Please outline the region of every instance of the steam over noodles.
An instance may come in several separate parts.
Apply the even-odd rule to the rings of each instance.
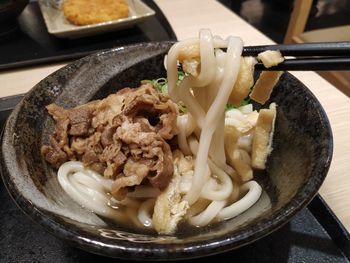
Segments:
[[[225,40],[213,36],[209,30],[201,30],[198,38],[189,39],[173,44],[166,58],[168,95],[159,93],[151,85],[146,84],[137,89],[118,92],[101,101],[94,101],[82,107],[74,109],[73,113],[54,105],[49,105],[48,110],[57,122],[56,129],[49,146],[42,146],[43,157],[58,168],[58,180],[65,192],[75,201],[97,214],[121,223],[131,222],[137,227],[154,229],[161,234],[171,234],[175,232],[179,223],[184,222],[200,227],[216,222],[233,218],[247,210],[259,200],[263,188],[253,179],[253,169],[265,169],[266,158],[270,153],[276,113],[276,106],[273,102],[268,109],[263,109],[258,112],[254,110],[252,104],[240,106],[241,102],[248,97],[252,87],[255,95],[262,104],[267,100],[280,74],[269,84],[254,86],[253,74],[256,59],[251,57],[241,57],[243,45],[241,39],[236,37],[229,37]],[[179,62],[185,73],[179,81]],[[261,60],[268,61],[270,56],[265,54]],[[129,111],[125,109],[134,104],[137,105]],[[284,60],[279,54],[278,63]],[[81,116],[89,116],[87,121]],[[65,144],[59,144],[65,140]]]

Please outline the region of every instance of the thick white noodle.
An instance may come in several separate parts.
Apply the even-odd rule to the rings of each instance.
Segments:
[[[202,189],[200,196],[202,198],[204,198],[215,201],[221,201],[226,199],[229,198],[229,197],[233,190],[233,185],[230,177],[210,160],[208,162],[210,169],[215,176],[216,174],[218,181],[219,179],[220,183],[218,183],[212,178],[208,181],[207,182]]]
[[[177,87],[178,76],[177,65],[178,55],[181,49],[187,46],[195,45],[198,44],[198,38],[193,38],[185,40],[175,43],[171,48],[168,53],[167,58],[167,72],[168,88],[168,92],[170,96],[174,102],[178,102],[179,100],[179,91]]]
[[[87,187],[85,188],[90,188],[96,190],[94,191],[103,192],[107,192],[108,190],[102,184],[98,183],[98,184],[96,183],[97,181],[89,175],[80,171],[78,171],[74,173],[74,176],[71,176],[70,180],[75,183]]]
[[[185,197],[190,205],[196,202],[200,196],[200,192],[205,182],[202,175],[204,174],[205,166],[204,164],[207,163],[210,145],[212,140],[212,137],[218,125],[218,121],[220,120],[220,116],[224,114],[224,109],[222,105],[226,105],[228,97],[231,92],[238,73],[240,63],[240,59],[242,51],[242,41],[238,38],[230,37],[229,40],[225,65],[225,74],[217,94],[207,113],[201,133],[199,142],[199,146],[195,163],[195,170],[193,178],[192,189]]]
[[[220,168],[222,170],[227,174],[231,176],[233,179],[234,177],[234,176],[236,173],[234,169],[230,166],[225,163],[223,164],[217,164]],[[220,165],[222,166],[219,166]]]
[[[179,147],[183,154],[187,155],[191,155],[191,150],[189,146],[187,141],[187,137],[193,132],[196,126],[196,125],[193,119],[190,114],[184,114],[177,117],[177,125],[179,132],[177,137],[178,139],[178,143]]]
[[[188,127],[185,117],[178,119],[178,125],[183,131],[178,137],[180,148],[186,154],[192,153],[195,158],[195,168],[190,189],[188,190],[188,180],[183,188],[188,191],[184,198],[192,205],[201,197],[212,201],[207,208],[197,215],[189,218],[190,225],[203,226],[211,222],[215,217],[219,220],[231,218],[250,208],[259,198],[261,194],[261,187],[254,181],[246,183],[242,186],[242,191],[249,191],[243,198],[225,207],[234,187],[231,177],[235,174],[234,170],[226,164],[224,148],[223,132],[225,123],[225,115],[223,107],[227,102],[227,98],[231,92],[238,74],[242,49],[242,43],[240,39],[232,37],[225,41],[217,37],[212,37],[209,30],[201,30],[199,40],[193,39],[182,42],[170,50],[168,58],[168,66],[169,94],[174,101],[181,100],[186,106],[197,125],[197,129],[192,129],[200,139],[198,143],[195,136],[189,134],[184,127]],[[198,77],[188,76],[177,86],[177,55],[181,49],[187,46],[199,44],[200,50],[200,72]],[[240,123],[244,113],[253,111],[250,105],[237,110],[233,110],[227,113],[232,120]],[[250,150],[252,135],[249,135],[238,143],[246,150]],[[227,48],[227,53],[214,49],[219,46]],[[244,158],[248,163],[250,158]]]
[[[127,216],[129,221],[130,221],[137,227],[138,227],[142,229],[147,228],[139,221],[138,216],[138,208],[132,207],[126,207],[125,212]]]
[[[109,197],[107,193],[110,191],[109,185],[111,185],[108,179],[103,178],[101,175],[85,168],[81,162],[74,161],[70,161],[61,165],[58,171],[58,181],[66,193],[75,201],[82,206],[91,211],[102,216],[117,220],[123,220],[124,216],[118,211],[108,206],[108,201]]]
[[[190,136],[188,139],[189,146],[194,157],[195,156],[196,158],[197,154],[199,145],[198,141],[194,136]]]
[[[242,213],[247,210],[257,202],[261,195],[262,191],[262,189],[260,185],[255,181],[249,181],[241,186],[241,191],[248,191],[248,193],[243,197],[229,206],[225,207],[217,214],[216,218],[219,220],[224,220],[232,218]]]
[[[197,215],[189,218],[188,222],[192,225],[197,226],[203,226],[207,225],[215,218],[218,213],[226,204],[226,200],[222,201],[214,201],[211,203],[209,205],[206,209]]]
[[[107,195],[102,191],[98,189],[96,181],[92,185],[91,183],[87,183],[90,178],[86,175],[80,172],[78,172],[73,175],[75,176],[71,176],[70,181],[73,186],[76,189],[82,193],[86,194],[87,196],[91,196],[91,198],[92,202],[97,203],[107,203],[108,201],[108,195]]]
[[[217,117],[219,118],[217,127],[213,135],[212,141],[209,153],[212,159],[217,165],[223,169],[225,169],[226,159],[224,148],[224,135],[225,115],[219,116]],[[208,110],[218,92],[219,88],[224,76],[225,70],[226,53],[219,49],[215,51],[217,63],[217,71],[215,81],[212,82],[211,85],[204,89],[202,89],[202,93],[206,95],[209,98],[208,105],[206,105],[206,109]]]
[[[152,214],[153,212],[155,201],[155,199],[149,199],[145,201],[144,201],[139,208],[138,213],[138,218],[141,224],[146,227],[149,228],[153,228]]]
[[[190,83],[189,77],[185,77],[181,82],[178,88],[179,94],[178,96],[181,100],[186,106],[187,109],[196,121],[198,127],[202,128],[203,124],[204,126],[205,111],[196,99],[192,93],[190,89],[191,88]]]
[[[200,71],[199,75],[196,77],[189,76],[190,82],[191,87],[203,87],[208,85],[214,81],[215,75],[217,67],[213,67],[216,63],[216,58],[215,58],[213,38],[210,29],[202,29],[199,36],[200,46],[201,69],[206,69]]]
[[[177,65],[178,55],[181,49],[185,48],[186,46],[197,45],[201,41],[197,38],[190,38],[177,43],[172,46],[168,53],[167,58],[167,65],[166,70],[167,68],[168,90],[169,94],[173,101],[178,102],[179,100],[179,91],[177,88],[177,82],[178,78],[177,71]],[[213,48],[227,48],[227,41],[223,40],[219,38],[215,38],[213,44]],[[210,41],[210,30],[206,29],[208,30],[203,30],[204,34],[202,39],[202,41],[205,37],[207,42]],[[205,57],[208,54],[203,54]],[[200,54],[202,57],[202,52]],[[214,51],[209,51],[212,52]]]

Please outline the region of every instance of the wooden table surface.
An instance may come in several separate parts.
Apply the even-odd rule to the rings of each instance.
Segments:
[[[330,120],[333,132],[334,140],[334,151],[332,163],[327,177],[320,191],[322,196],[350,233],[350,209],[348,205],[350,198],[350,138],[349,134],[350,128],[350,99],[321,77],[313,72],[298,72],[293,74],[301,80],[316,96],[323,106]],[[218,2],[214,0],[155,0],[167,17],[179,40],[199,35],[198,34],[199,28],[210,28],[215,35],[219,35],[223,37],[230,35],[240,36],[246,45],[269,44],[274,42],[244,21],[238,16]],[[0,72],[0,80],[1,86],[0,93],[0,97],[3,97],[26,92],[38,82],[49,74],[63,66],[65,64],[56,64],[37,67],[27,68],[10,71]]]

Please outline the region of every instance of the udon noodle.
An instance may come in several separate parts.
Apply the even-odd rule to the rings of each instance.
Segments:
[[[224,111],[230,97],[248,95],[238,91],[237,83],[242,80],[242,63],[253,69],[256,59],[245,60],[241,57],[243,46],[241,38],[229,36],[226,40],[213,36],[209,30],[201,30],[198,38],[188,39],[174,44],[169,51],[166,62],[169,97],[172,101],[184,105],[187,111],[177,115],[176,124],[178,129],[177,140],[177,149],[173,150],[174,173],[168,187],[162,190],[140,182],[121,201],[114,198],[111,193],[114,180],[89,169],[78,161],[70,161],[61,165],[58,170],[58,180],[65,192],[73,199],[87,209],[101,216],[120,222],[131,222],[137,227],[153,229],[162,234],[172,234],[180,222],[187,222],[194,226],[201,227],[216,222],[233,218],[250,208],[261,196],[262,188],[253,178],[253,168],[260,168],[254,164],[262,161],[265,165],[267,155],[271,152],[271,145],[276,107],[273,103],[263,114],[254,110],[251,104]],[[182,81],[178,81],[179,61],[186,74]],[[243,72],[250,81],[252,80],[251,72]],[[258,133],[258,123],[264,124],[259,127],[262,132]]]

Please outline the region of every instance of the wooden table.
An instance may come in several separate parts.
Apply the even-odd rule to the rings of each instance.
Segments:
[[[323,106],[330,120],[333,131],[334,141],[334,151],[333,160],[327,177],[320,191],[322,196],[350,233],[350,210],[348,206],[350,199],[350,142],[349,138],[350,126],[350,99],[339,91],[333,86],[314,72],[298,72],[293,74],[300,79],[316,96]],[[179,40],[190,37],[197,36],[200,28],[210,28],[214,34],[225,37],[229,35],[236,35],[241,37],[247,45],[266,44],[270,44],[274,42],[244,21],[235,14],[215,0],[155,0],[167,17]],[[0,72],[0,82],[1,84],[0,97],[3,97],[26,92],[38,82],[52,72],[63,66],[65,64],[56,64],[3,72]]]

